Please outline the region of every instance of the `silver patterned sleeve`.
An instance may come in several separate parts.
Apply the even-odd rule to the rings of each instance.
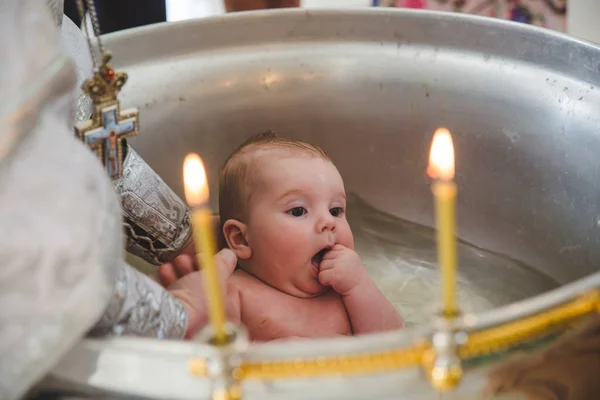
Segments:
[[[164,182],[132,148],[127,145],[127,154],[125,159],[123,176],[113,183],[121,203],[127,251],[154,265],[158,265],[173,258],[180,253],[191,240],[191,227],[189,211],[186,205]],[[101,319],[89,333],[93,335],[132,335],[150,337],[161,339],[183,339],[187,329],[187,315],[183,304],[150,278],[122,261],[119,267],[113,296]]]
[[[188,322],[187,314],[183,305],[179,300],[175,298],[161,286],[123,261],[119,267],[114,293],[101,319],[90,332],[91,335],[114,335],[118,336],[127,335],[150,337],[161,339],[182,339],[186,333]]]
[[[124,172],[122,177],[115,181],[115,189],[120,198],[123,213],[125,234],[127,239],[126,246],[127,251],[155,265],[171,260],[180,253],[191,242],[192,232],[189,211],[188,207],[131,147],[127,145],[127,153],[124,163]]]

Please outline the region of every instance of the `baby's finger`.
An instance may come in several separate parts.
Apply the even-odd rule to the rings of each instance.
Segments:
[[[323,271],[328,270],[333,268],[334,264],[333,260],[326,260],[324,259],[319,265],[319,271]]]
[[[333,281],[335,275],[335,271],[331,269],[327,269],[329,270],[321,270],[318,275],[318,279],[322,286],[331,286],[331,282]]]
[[[342,251],[342,249],[334,247],[333,248],[325,253],[323,257],[323,260],[330,260],[336,258]]]
[[[165,263],[160,266],[158,270],[158,276],[159,280],[163,287],[168,287],[173,283],[178,280],[178,276],[172,263]]]
[[[179,277],[182,277],[194,271],[194,258],[187,254],[183,254],[176,257],[174,262],[175,266],[175,270]]]

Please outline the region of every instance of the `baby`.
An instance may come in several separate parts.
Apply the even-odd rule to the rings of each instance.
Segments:
[[[238,267],[227,280],[228,315],[231,320],[242,323],[247,329],[252,341],[264,341],[296,337],[330,337],[338,335],[353,335],[401,328],[403,324],[401,316],[369,277],[354,249],[354,239],[346,217],[346,195],[343,181],[337,169],[323,150],[307,143],[280,138],[271,133],[256,136],[244,143],[229,157],[220,173],[219,204],[223,235],[227,245],[237,255]],[[180,255],[174,267],[184,274],[190,271],[191,259]]]

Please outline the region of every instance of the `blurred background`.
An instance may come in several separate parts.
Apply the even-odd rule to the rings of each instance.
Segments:
[[[600,0],[380,0],[95,0],[103,33],[108,33],[124,29],[165,21],[179,21],[189,19],[207,17],[232,12],[272,8],[304,7],[309,8],[360,7],[388,7],[426,9],[469,13],[527,23],[562,32],[566,32],[575,36],[600,43],[600,26],[596,24],[600,11]],[[80,24],[74,0],[65,0],[65,12],[75,23]]]

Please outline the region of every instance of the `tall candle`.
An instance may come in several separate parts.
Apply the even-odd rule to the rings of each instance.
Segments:
[[[442,295],[442,314],[449,317],[454,316],[458,313],[456,284],[457,278],[457,257],[455,228],[456,222],[456,204],[457,188],[453,180],[455,167],[453,142],[450,132],[444,128],[439,128],[435,133],[433,138],[430,152],[428,172],[429,176],[435,179],[432,185],[432,191],[434,196],[437,233],[438,262],[441,269]]]
[[[204,287],[208,305],[209,315],[217,344],[221,344],[227,341],[227,335],[225,327],[226,317],[219,277],[214,261],[214,257],[216,249],[213,231],[213,226],[211,212],[208,205],[209,195],[209,190],[204,165],[198,154],[189,153],[184,160],[184,183],[186,200],[191,210],[192,227],[199,263],[202,267]]]

